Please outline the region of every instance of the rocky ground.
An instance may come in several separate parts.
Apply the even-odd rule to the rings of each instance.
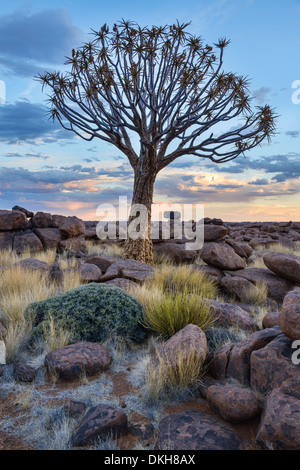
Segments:
[[[80,341],[39,355],[30,351],[0,367],[0,449],[67,449],[71,448],[124,449],[168,449],[175,450],[230,449],[234,450],[263,449],[293,450],[300,448],[300,369],[295,341],[300,341],[300,223],[224,223],[219,219],[205,219],[205,242],[201,251],[186,251],[184,245],[185,240],[153,240],[157,263],[154,268],[137,261],[121,259],[121,241],[106,243],[114,249],[104,255],[96,234],[96,223],[82,221],[77,218],[41,213],[34,214],[16,206],[13,211],[0,211],[0,250],[10,250],[21,255],[30,249],[31,256],[16,262],[28,272],[44,272],[54,282],[60,284],[71,270],[78,272],[82,283],[94,283],[117,287],[127,292],[154,278],[156,269],[167,259],[175,265],[189,264],[193,270],[204,273],[217,286],[218,296],[208,299],[215,318],[214,329],[205,333],[197,326],[189,324],[166,341],[157,341],[155,350],[152,336],[129,348],[109,342]],[[189,392],[167,400],[146,400],[144,394],[144,370],[149,361],[155,365],[158,350],[163,361],[176,369],[179,352],[183,349],[186,358],[196,357],[203,362],[204,373]],[[36,259],[34,253],[52,249],[58,254],[51,264]],[[0,365],[7,337],[6,324],[0,326]],[[58,255],[66,252],[73,265],[60,267]],[[0,272],[5,272],[10,266],[0,266]]]

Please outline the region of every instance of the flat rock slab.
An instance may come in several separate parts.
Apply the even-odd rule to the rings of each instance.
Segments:
[[[92,408],[87,412],[80,424],[72,439],[72,445],[76,447],[84,446],[89,444],[99,437],[107,435],[113,435],[114,437],[118,437],[127,433],[128,433],[128,423],[127,416],[124,411],[105,404],[100,404]]]
[[[105,274],[102,276],[101,281],[102,282],[108,281],[117,278],[126,278],[131,280],[135,282],[142,282],[146,280],[154,278],[154,268],[147,264],[131,259],[126,260],[121,260],[112,264],[107,270]]]
[[[244,450],[244,446],[241,439],[230,426],[218,419],[209,415],[203,411],[187,410],[166,417],[161,420],[159,424],[159,430],[158,439],[155,448],[159,450]]]
[[[242,423],[254,418],[260,414],[261,408],[254,394],[251,389],[228,385],[226,386],[214,385],[209,387],[207,393],[207,399],[212,409],[223,419],[232,423]]]
[[[59,378],[70,381],[78,379],[84,374],[88,377],[104,371],[108,369],[111,362],[111,356],[105,347],[97,343],[81,342],[48,353],[45,359],[44,363],[48,371],[51,373],[57,374]]]

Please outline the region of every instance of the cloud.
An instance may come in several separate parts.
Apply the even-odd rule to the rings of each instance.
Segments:
[[[249,182],[248,181],[248,185],[253,185],[262,186],[270,184],[268,183],[270,182],[266,179],[257,179],[257,180]]]
[[[298,138],[300,135],[300,130],[296,131],[297,130],[293,131],[289,131],[285,132],[285,136],[286,135],[292,138]]]
[[[61,8],[44,10],[31,15],[25,14],[18,11],[10,15],[0,16],[0,62],[8,72],[19,75],[26,76],[32,76],[37,74],[41,69],[41,64],[60,64],[64,62],[64,57],[69,54],[72,48],[77,46],[81,40],[82,36],[82,32],[72,22],[67,10]]]
[[[253,92],[254,97],[258,103],[260,105],[264,105],[267,98],[267,95],[271,92],[271,88],[269,87],[262,87]]]
[[[70,139],[74,138],[74,134],[65,130],[57,123],[50,122],[47,116],[47,109],[44,105],[36,103],[32,103],[26,100],[22,100],[15,103],[0,106],[0,142],[11,144],[17,144],[26,142],[35,143],[37,139],[44,143],[50,143],[55,142],[61,139]]]

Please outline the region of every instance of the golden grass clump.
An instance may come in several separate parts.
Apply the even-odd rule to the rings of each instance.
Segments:
[[[64,347],[70,344],[71,340],[71,332],[63,328],[59,325],[55,323],[55,321],[50,314],[49,320],[43,329],[44,334],[45,342],[49,351],[53,351]]]
[[[176,356],[176,360],[169,360],[166,356],[162,357],[157,348],[156,353],[156,361],[149,361],[146,366],[145,381],[145,401],[154,403],[160,400],[173,399],[179,399],[186,398],[187,394],[192,392],[201,382],[201,379],[205,373],[203,357],[195,354],[187,354],[184,349],[179,349]]]
[[[117,244],[108,244],[101,240],[97,241],[90,240],[86,240],[86,244],[88,251],[88,256],[93,256],[95,255],[100,256],[102,255],[116,257],[123,257],[124,251],[123,247],[121,245]]]
[[[0,266],[11,266],[19,261],[31,258],[37,259],[41,261],[45,262],[51,266],[55,260],[56,252],[55,250],[42,251],[31,253],[29,249],[22,253],[18,254],[10,248],[5,250],[0,250]]]
[[[244,289],[240,296],[241,301],[245,303],[254,305],[259,306],[263,305],[267,300],[268,298],[268,288],[266,284],[262,282],[257,282],[250,287],[251,288]]]

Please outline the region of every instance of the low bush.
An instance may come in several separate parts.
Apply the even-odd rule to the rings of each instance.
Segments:
[[[49,328],[49,322],[54,321],[57,328],[61,328],[66,331],[69,331],[74,342],[81,341],[101,342],[106,340],[111,337],[121,337],[136,342],[142,341],[146,337],[146,332],[140,323],[142,318],[142,307],[136,299],[122,290],[116,287],[92,283],[69,291],[63,295],[50,298],[44,301],[31,304],[25,311],[25,318],[32,319],[33,325],[33,337],[43,337],[45,329]]]

